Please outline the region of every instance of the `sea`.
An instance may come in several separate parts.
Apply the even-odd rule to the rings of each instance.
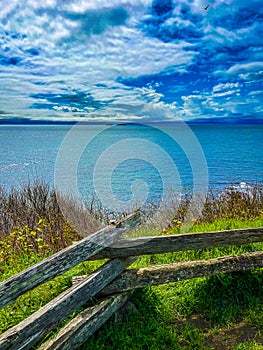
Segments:
[[[179,195],[188,190],[203,194],[209,190],[220,191],[230,186],[246,186],[263,185],[263,125],[187,125],[182,123],[171,125],[153,125],[131,124],[105,125],[0,125],[0,186],[7,190],[20,187],[30,182],[43,180],[59,191],[76,196],[86,203],[97,197],[104,207],[115,210],[148,202],[156,203],[166,196],[169,191]]]

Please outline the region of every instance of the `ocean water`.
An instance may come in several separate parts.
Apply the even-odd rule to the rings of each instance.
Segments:
[[[90,200],[95,193],[106,207],[122,204],[137,204],[147,200],[157,202],[166,191],[173,190],[180,194],[186,189],[193,189],[197,192],[222,189],[228,186],[242,182],[249,184],[263,184],[263,125],[257,125],[196,125],[189,127],[184,125],[162,126],[128,125],[100,126],[36,125],[0,125],[1,148],[0,153],[0,185],[8,189],[22,185],[37,178],[43,179],[60,190],[73,194],[77,191],[82,200]]]

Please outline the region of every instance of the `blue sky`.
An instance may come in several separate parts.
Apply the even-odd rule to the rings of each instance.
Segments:
[[[116,122],[166,122],[181,119],[185,121],[254,122],[263,122],[262,84],[263,70],[263,7],[262,0],[126,0],[18,0],[0,0],[0,120],[28,120]],[[203,9],[209,4],[208,10]]]

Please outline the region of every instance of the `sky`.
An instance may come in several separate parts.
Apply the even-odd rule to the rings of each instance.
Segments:
[[[242,122],[263,123],[262,83],[263,71],[263,0],[110,0],[0,0],[0,122],[50,121],[55,122],[72,121],[103,122],[172,122],[180,120],[188,122]]]

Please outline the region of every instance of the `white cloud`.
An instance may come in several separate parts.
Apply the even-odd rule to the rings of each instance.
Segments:
[[[247,94],[250,96],[263,95],[263,90],[257,90],[255,91],[251,91]]]
[[[221,19],[234,19],[236,11],[251,5],[260,4],[259,0],[240,0],[211,1],[208,11],[204,11],[204,7],[207,3],[202,0],[185,1],[181,0],[174,3],[173,17],[158,25],[169,32],[169,41],[142,31],[142,20],[150,17],[151,0],[114,0],[110,2],[103,0],[46,1],[38,0],[11,0],[6,2],[0,12],[1,45],[0,54],[9,57],[16,57],[20,60],[18,64],[1,65],[0,108],[9,113],[13,112],[20,116],[28,116],[31,112],[36,118],[45,117],[54,118],[54,113],[60,118],[82,118],[82,114],[89,118],[99,118],[98,113],[106,119],[108,114],[113,118],[137,117],[172,119],[179,115],[185,118],[201,117],[237,111],[241,113],[259,113],[259,87],[253,85],[263,74],[262,52],[260,48],[261,35],[254,35],[261,30],[257,21],[247,25],[243,24],[234,30]],[[44,94],[71,94],[75,91],[91,94],[95,101],[101,104],[99,112],[90,106],[74,106],[64,103],[52,106],[48,109],[29,109],[34,102],[39,102],[31,95]],[[122,7],[129,15],[125,21],[116,26],[103,24],[96,33],[92,28],[83,28],[92,14],[103,22],[104,16],[102,9],[110,10]],[[156,75],[156,81],[160,72],[168,77],[177,75],[173,85],[169,82],[169,88],[165,89],[162,82],[146,83],[145,87],[127,86],[118,82],[122,78],[130,80],[142,76]],[[190,28],[197,37],[176,38],[176,29]],[[202,87],[199,82],[210,76],[221,81]],[[193,85],[182,79],[191,67],[193,74]],[[193,66],[198,70],[199,66],[207,67],[207,71],[195,72]],[[35,56],[27,51],[33,48],[40,54]],[[170,102],[175,95],[175,102],[165,103],[167,95]],[[187,6],[191,9],[186,17],[181,10],[188,11]],[[255,92],[248,92],[248,83]],[[190,90],[195,84],[196,93]],[[240,52],[234,52],[237,46]],[[183,96],[180,101],[180,92]]]
[[[257,73],[263,70],[263,62],[249,62],[247,63],[239,63],[234,65],[228,69],[226,73],[232,75],[241,75],[241,74],[245,76],[246,74]]]
[[[226,83],[221,83],[214,86],[212,90],[214,92],[219,92],[223,90],[234,89],[234,88],[238,88],[240,84],[239,82],[233,83],[229,83],[230,82]]]
[[[237,93],[237,91],[233,90],[228,90],[230,91],[226,91],[218,93],[214,93],[213,96],[213,97],[217,97],[219,98],[227,96],[230,96]]]
[[[68,112],[84,112],[85,110],[77,108],[78,107],[62,106],[53,106],[53,109],[57,111]]]

